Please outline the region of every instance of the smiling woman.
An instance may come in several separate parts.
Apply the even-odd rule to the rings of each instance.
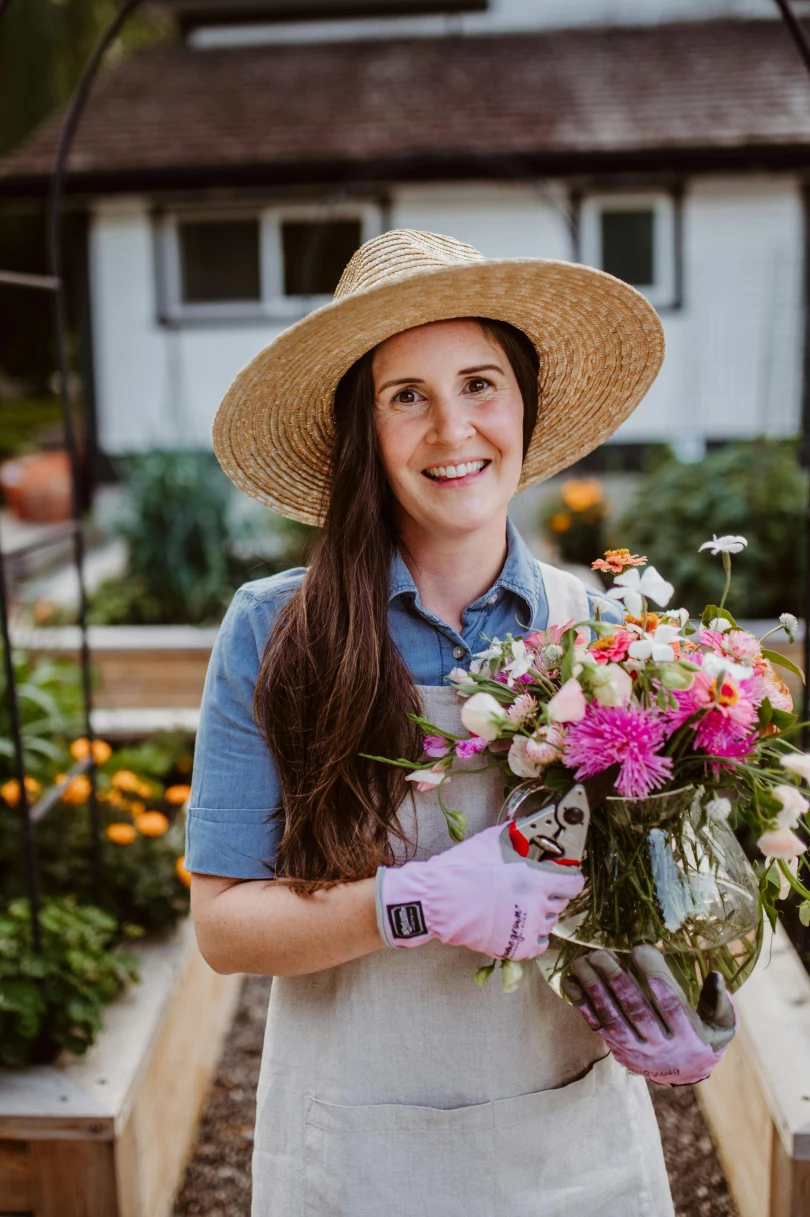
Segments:
[[[500,771],[480,771],[474,740],[458,797],[471,837],[450,848],[435,791],[406,788],[404,769],[379,763],[374,756],[418,757],[423,743],[408,714],[424,713],[444,731],[463,736],[459,701],[446,675],[494,636],[561,627],[593,616],[589,594],[574,576],[535,561],[507,517],[511,496],[589,451],[629,414],[655,376],[663,354],[659,322],[647,301],[627,285],[588,268],[544,261],[489,262],[469,247],[437,234],[393,231],[366,244],[352,256],[331,304],[303,319],[257,356],[230,389],[215,423],[215,448],[224,468],[239,486],[287,515],[323,525],[309,567],[243,586],[223,622],[207,680],[196,752],[187,849],[197,941],[214,969],[274,974],[258,1099],[254,1162],[253,1217],[534,1217],[636,1217],[673,1214],[657,1131],[644,1081],[619,1067],[577,1011],[552,992],[537,969],[509,996],[470,984],[476,958],[531,959],[546,950],[549,932],[583,882],[578,868],[523,860],[502,840]]]

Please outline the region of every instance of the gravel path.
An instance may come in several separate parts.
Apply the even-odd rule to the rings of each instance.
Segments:
[[[262,978],[249,978],[208,1100],[194,1154],[176,1203],[175,1217],[197,1214],[207,1217],[250,1217],[250,1173],[255,1095],[261,1055],[269,982]],[[653,1098],[660,1125],[677,1217],[737,1217],[714,1149],[691,1088],[654,1088]]]

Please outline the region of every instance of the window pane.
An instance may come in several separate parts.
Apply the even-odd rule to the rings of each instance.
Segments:
[[[650,209],[640,210],[604,210],[601,215],[602,269],[632,285],[638,287],[654,285],[654,211]]]
[[[226,221],[185,221],[178,225],[181,267],[182,298],[184,303],[201,303],[260,300],[259,224],[257,219]]]
[[[289,296],[332,295],[347,263],[361,243],[361,226],[360,219],[323,222],[281,222],[284,269],[284,295]]]

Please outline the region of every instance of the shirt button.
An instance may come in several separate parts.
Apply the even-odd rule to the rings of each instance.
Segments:
[[[453,652],[452,652],[455,659],[459,660],[465,657],[466,651],[465,647],[459,645],[459,646],[454,647]]]
[[[498,598],[497,593],[489,597],[486,602],[487,605],[490,606],[494,605],[497,601]]]

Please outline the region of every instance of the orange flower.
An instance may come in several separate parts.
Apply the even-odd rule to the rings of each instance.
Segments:
[[[190,796],[191,788],[189,785],[174,785],[167,788],[164,795],[165,801],[171,805],[181,805],[185,803]]]
[[[654,632],[658,627],[660,623],[660,619],[659,615],[653,612],[647,612],[646,627],[647,632]],[[626,613],[625,618],[625,624],[632,624],[643,628],[643,621],[641,617],[636,617]]]
[[[176,876],[185,887],[190,888],[191,882],[191,873],[185,868],[185,856],[177,858],[175,865]]]
[[[135,829],[131,824],[122,822],[117,822],[109,825],[106,829],[106,835],[111,842],[118,845],[130,845],[136,838],[137,834]]]
[[[559,511],[553,514],[549,521],[549,526],[553,532],[560,533],[567,532],[572,526],[573,521],[569,512]]]
[[[135,821],[138,832],[147,837],[155,838],[163,835],[169,829],[169,822],[166,816],[158,811],[147,811],[136,816]]]
[[[81,806],[90,798],[92,787],[90,780],[86,775],[80,774],[73,778],[60,797],[63,802],[73,806]],[[57,781],[64,781],[67,775],[59,775]]]
[[[627,548],[607,549],[603,559],[597,559],[592,564],[592,569],[618,574],[628,567],[646,565],[647,557],[636,555],[631,555]]]
[[[580,513],[603,503],[603,490],[600,482],[594,478],[586,478],[584,479],[568,479],[563,482],[560,493],[564,504],[571,512]]]
[[[117,770],[111,778],[111,785],[119,790],[127,792],[138,793],[142,783],[138,775],[128,769]]]
[[[55,607],[53,603],[47,600],[43,599],[37,601],[34,606],[33,612],[34,620],[37,625],[43,625],[51,619],[55,611]]]
[[[146,812],[147,811],[146,804],[139,800],[132,800],[128,806],[129,809],[132,815],[137,816]]]
[[[93,756],[97,765],[102,765],[108,760],[112,753],[111,745],[100,739],[95,739],[93,743]],[[83,760],[89,755],[90,747],[87,738],[82,737],[73,741],[70,746],[69,751],[74,760]]]
[[[16,807],[20,801],[20,788],[17,779],[12,779],[0,785],[0,795],[10,807]],[[25,789],[30,803],[36,800],[42,790],[41,783],[31,776],[24,777]]]

